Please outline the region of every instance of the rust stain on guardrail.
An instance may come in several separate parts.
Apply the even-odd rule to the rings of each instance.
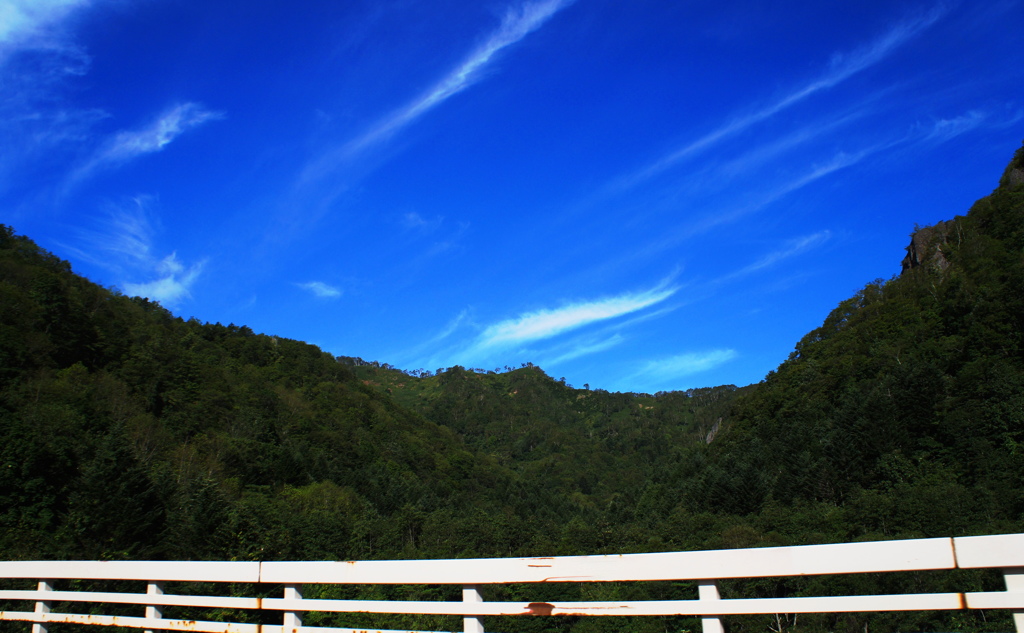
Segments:
[[[108,622],[97,620],[98,617],[93,614],[54,614],[56,617],[46,619],[50,622],[56,621],[59,622],[64,622],[103,626],[118,626],[117,617]],[[65,617],[58,619],[61,615]]]
[[[564,616],[572,616],[595,615],[595,611],[618,609],[629,609],[630,605],[617,605],[613,606],[598,606],[577,608],[571,611],[561,609],[557,615]],[[528,603],[525,614],[531,615],[548,616],[554,615],[554,610],[558,608],[557,605],[543,602]]]
[[[117,616],[110,616],[94,614],[46,614],[50,616],[40,621],[46,623],[63,623],[80,624],[98,626],[125,626],[124,618]],[[173,626],[175,630],[184,630],[188,631],[195,630],[198,624],[196,620],[168,620],[162,621]]]
[[[526,614],[535,615],[550,616],[555,606],[549,603],[543,602],[528,603]]]

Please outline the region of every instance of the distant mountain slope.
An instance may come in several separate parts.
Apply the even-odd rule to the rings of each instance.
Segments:
[[[388,530],[366,527],[410,504],[428,508],[468,502],[482,491],[511,487],[492,459],[468,453],[455,434],[410,412],[355,379],[350,369],[310,344],[252,333],[248,328],[182,321],[149,300],[119,296],[71,273],[68,265],[4,226],[0,232],[0,435],[0,550],[3,556],[146,557],[276,557],[349,555],[362,546],[364,557],[392,537]],[[404,536],[392,535],[400,550]]]
[[[1024,530],[1024,148],[1018,150],[994,192],[973,205],[968,214],[915,232],[901,276],[869,284],[855,296],[841,303],[820,327],[801,339],[792,355],[749,396],[740,400],[731,431],[711,448],[708,466],[694,483],[692,500],[705,507],[724,507],[739,513],[757,512],[773,504],[818,503],[849,508],[845,520],[860,533],[895,535],[935,535]]]
[[[552,378],[532,364],[502,373],[451,367],[434,376],[413,376],[399,370],[351,361],[356,375],[431,421],[454,431],[468,446],[495,458],[501,465],[529,478],[543,477],[547,486],[573,493],[575,498],[589,504],[606,504],[615,498],[630,497],[686,460],[691,450],[712,440],[737,397],[751,389],[728,386],[653,394],[613,393],[602,390],[576,389]]]
[[[308,344],[254,333],[249,328],[180,320],[150,300],[122,296],[73,274],[69,265],[6,227],[0,227],[0,492],[0,554],[4,557],[186,557],[295,558],[491,554],[563,548],[558,535],[574,516],[592,518],[612,509],[627,520],[648,488],[686,457],[687,447],[703,443],[735,398],[735,388],[643,396],[571,389],[532,366],[492,376],[453,367],[437,376],[420,378],[337,359]]]

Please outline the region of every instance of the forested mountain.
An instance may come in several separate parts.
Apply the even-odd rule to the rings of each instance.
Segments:
[[[827,317],[823,325],[802,338],[792,355],[749,396],[741,400],[733,414],[734,425],[709,454],[709,463],[699,472],[700,508],[724,508],[741,514],[755,513],[771,506],[812,504],[843,509],[847,523],[859,533],[893,536],[956,534],[990,531],[1021,531],[1024,517],[1024,147],[1017,152],[994,193],[976,202],[968,214],[915,232],[902,275],[886,282],[875,281],[841,304]]]
[[[4,558],[356,558],[563,553],[645,548],[648,541],[627,533],[635,513],[645,514],[664,477],[713,434],[740,389],[728,387],[652,396],[572,389],[531,366],[490,375],[455,367],[421,379],[331,356],[308,344],[254,333],[249,328],[180,320],[155,303],[106,290],[72,273],[68,264],[5,227],[0,235],[0,450],[0,546]],[[586,543],[579,541],[580,525],[595,533]]]
[[[916,232],[901,276],[875,281],[841,304],[760,385],[650,394],[624,394],[571,387],[531,365],[494,372],[462,368],[411,372],[330,354],[304,343],[253,332],[245,327],[181,320],[157,304],[98,287],[9,227],[0,231],[0,558],[341,559],[542,555],[695,549],[1024,531],[1024,148],[1018,150],[995,192],[977,202],[967,215]],[[973,616],[824,616],[801,621],[819,628],[978,629],[1002,626]],[[746,584],[746,593],[800,592],[803,584]],[[687,620],[631,624],[635,630],[687,628]],[[566,619],[558,626],[582,631],[612,625]],[[914,590],[940,590],[942,580],[914,577]],[[763,630],[753,619],[736,621],[734,630]],[[864,579],[855,587],[868,592],[878,580]],[[979,574],[979,587],[996,582]]]

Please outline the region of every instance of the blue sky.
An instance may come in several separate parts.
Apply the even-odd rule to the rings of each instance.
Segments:
[[[104,285],[158,300],[176,314],[307,341],[331,352],[418,370],[459,365],[492,369],[532,362],[578,387],[645,392],[758,381],[785,359],[798,339],[865,283],[896,274],[913,226],[950,218],[990,191],[1024,135],[1024,2],[762,2],[555,0],[317,2],[152,0],[0,0],[0,220],[71,262],[75,270]]]

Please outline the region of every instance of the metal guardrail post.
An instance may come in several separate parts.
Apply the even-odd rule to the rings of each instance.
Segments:
[[[302,625],[301,611],[296,610],[292,611],[284,611],[283,622],[284,633],[289,633],[297,631]],[[301,585],[295,584],[286,584],[284,587],[284,600],[302,600],[301,589]]]
[[[716,580],[705,580],[698,583],[698,597],[701,602],[708,601],[719,601],[721,598]],[[724,629],[722,625],[719,617],[701,617],[703,633],[724,633]]]
[[[1004,569],[1004,578],[1007,591],[1016,592],[1024,592],[1024,567],[1010,568]],[[1024,633],[1024,610],[1014,610],[1013,613],[1014,622],[1017,633]]]
[[[483,621],[481,616],[464,616],[464,633],[484,633]],[[478,586],[474,585],[468,585],[463,587],[463,602],[468,603],[479,602],[483,602],[483,598]]]
[[[145,606],[145,619],[161,619],[163,616],[163,610],[162,606],[150,605]],[[163,595],[163,583],[153,581],[149,581],[147,584],[147,595]],[[154,629],[146,629],[144,633],[154,633]]]
[[[37,614],[46,614],[51,612],[51,601],[36,601],[34,611]],[[46,591],[53,591],[53,580],[39,580],[37,589],[41,592]],[[48,626],[44,623],[33,623],[32,628],[32,633],[48,633]]]

